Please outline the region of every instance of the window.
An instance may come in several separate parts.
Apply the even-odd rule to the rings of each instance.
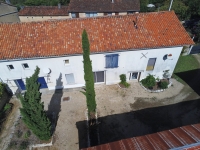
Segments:
[[[96,72],[93,72],[94,77],[94,81],[95,83],[100,82],[104,82],[104,71],[100,71]]]
[[[75,84],[74,74],[72,72],[71,74],[67,74],[65,75],[67,82],[67,84]]]
[[[24,69],[28,69],[29,67],[27,63],[26,63],[22,64],[22,65]]]
[[[14,66],[12,65],[7,65],[8,69],[10,70],[14,69]]]
[[[106,57],[106,68],[117,68],[118,66],[118,56],[120,55],[116,54],[111,54],[113,55],[108,55],[104,56]]]
[[[127,14],[133,14],[133,11],[128,11]]]
[[[115,15],[119,15],[119,12],[115,12]]]
[[[106,12],[105,11],[104,16],[112,16],[112,12]]]
[[[149,58],[146,70],[149,71],[153,70],[155,65],[156,59],[157,58]]]
[[[97,13],[93,12],[88,12],[90,13],[85,13],[86,17],[96,17],[97,15]]]
[[[69,59],[65,60],[64,59],[64,64],[67,65],[69,65]]]
[[[130,73],[130,80],[133,80],[138,78],[138,72],[134,72]]]
[[[72,18],[79,18],[79,13],[71,13]]]

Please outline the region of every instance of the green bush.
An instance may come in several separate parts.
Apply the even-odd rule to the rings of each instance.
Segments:
[[[0,96],[1,98],[5,89],[5,84],[0,82]]]
[[[29,130],[24,134],[24,138],[27,139],[29,136],[30,138],[31,132]]]
[[[126,81],[126,75],[125,74],[121,74],[120,77],[121,83],[127,82]]]
[[[166,89],[168,87],[168,83],[165,81],[160,83],[160,88],[162,89]]]
[[[8,103],[7,102],[3,109],[4,112],[8,110],[12,107],[12,104]]]
[[[156,82],[156,80],[154,76],[149,74],[146,78],[141,80],[141,82],[143,85],[144,86],[149,88],[153,88],[151,87],[155,86]]]
[[[28,141],[22,141],[19,147],[19,150],[24,150],[28,147],[29,143]]]
[[[119,83],[125,86],[127,89],[130,85],[130,84],[126,82],[126,75],[125,74],[121,74],[120,77],[121,82]]]

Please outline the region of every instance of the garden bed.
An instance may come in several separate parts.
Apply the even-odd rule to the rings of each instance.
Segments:
[[[146,88],[148,87],[143,86],[141,82],[139,82],[142,87],[147,91],[153,93],[163,92],[164,91],[172,85],[172,82],[168,79],[163,79],[158,82],[156,82],[156,85],[151,88]],[[161,81],[162,82],[167,82],[168,85],[166,89],[164,89],[160,88]]]

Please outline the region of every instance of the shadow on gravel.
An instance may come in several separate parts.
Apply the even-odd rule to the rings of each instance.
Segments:
[[[188,84],[200,97],[200,69],[196,69],[194,70],[189,71],[178,73],[175,74],[178,76]]]
[[[48,106],[48,109],[47,114],[49,117],[52,123],[52,133],[54,132],[57,124],[57,121],[59,117],[59,113],[61,110],[61,99],[63,95],[63,89],[57,89],[56,89],[52,97]],[[58,79],[56,81],[56,88],[60,87],[61,88],[63,85],[62,79],[62,75],[60,72],[60,75]]]
[[[100,144],[102,144],[128,138],[150,134],[183,126],[193,124],[200,123],[200,100],[190,100],[192,101],[183,102],[176,104],[165,106],[145,109],[137,111],[134,111],[126,113],[113,115],[108,116],[99,118],[99,122],[102,122],[98,125],[99,127],[99,132]],[[78,131],[79,137],[79,148],[85,148],[88,146],[86,121],[81,121],[76,123]],[[90,144],[93,145],[93,143]]]

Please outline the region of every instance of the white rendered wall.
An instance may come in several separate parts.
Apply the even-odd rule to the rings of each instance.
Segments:
[[[79,18],[85,18],[86,17],[85,13],[79,13]],[[127,15],[127,12],[119,12],[119,15]],[[97,13],[97,16],[104,16],[104,13]],[[72,18],[71,13],[69,13],[69,18]],[[115,13],[112,13],[112,16],[115,16]]]
[[[57,19],[55,20],[60,19],[67,19],[71,17],[69,16],[19,16],[21,22],[27,22],[40,21],[53,20]]]
[[[17,87],[14,81],[16,79],[23,79],[25,83],[25,78],[29,77],[33,74],[37,65],[41,70],[39,76],[44,77],[47,83],[49,89],[62,88],[60,87],[67,88],[71,88],[84,86],[85,82],[84,80],[83,61],[82,55],[75,56],[64,57],[52,58],[36,59],[28,60],[12,61],[0,62],[0,68],[1,72],[0,77],[3,81],[3,82],[7,83],[14,93],[16,91]],[[119,75],[122,74],[126,74],[128,81],[129,79],[130,72],[141,72],[140,80],[144,78],[149,74],[153,74],[156,77],[163,78],[163,70],[170,70],[169,73],[172,74],[180,54],[183,47],[175,47],[173,48],[154,49],[148,50],[127,51],[121,52],[116,52],[113,54],[119,54],[118,68],[105,68],[105,55],[113,53],[95,54],[90,55],[92,62],[93,71],[105,71],[105,84],[114,84],[120,82]],[[153,71],[146,71],[147,64],[149,58],[156,58],[156,62]],[[74,73],[75,84],[71,85],[68,85],[64,74]],[[47,75],[43,71],[44,68],[50,68],[51,70],[50,77],[50,81],[47,82]],[[59,85],[56,85],[56,81],[61,74],[63,84]],[[163,56],[167,54],[172,54],[172,58],[168,59],[164,61]],[[22,63],[27,63],[30,69],[25,69],[22,67]],[[14,70],[9,70],[7,66],[12,64],[14,66]],[[65,65],[63,61],[69,58],[69,65]],[[142,52],[147,58],[143,57]]]

